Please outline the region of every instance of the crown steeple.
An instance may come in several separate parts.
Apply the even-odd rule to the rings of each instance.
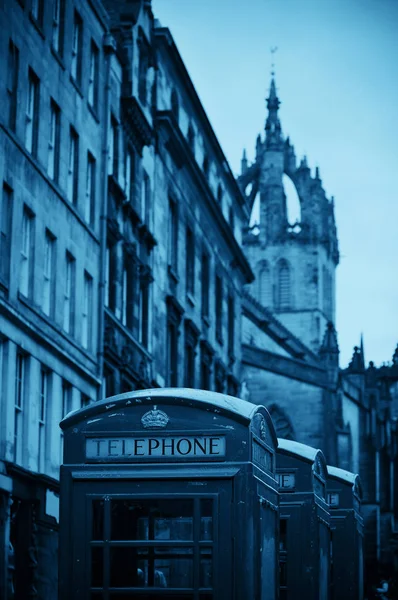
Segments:
[[[276,90],[275,79],[272,75],[269,95],[267,99],[267,104],[268,114],[265,126],[266,138],[266,145],[268,148],[277,147],[283,143],[281,126],[278,114],[280,103]]]

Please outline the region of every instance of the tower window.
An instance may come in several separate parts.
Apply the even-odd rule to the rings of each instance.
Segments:
[[[279,310],[287,309],[290,308],[291,302],[291,281],[290,270],[289,266],[286,261],[281,261],[278,268],[278,306]]]
[[[258,277],[258,294],[259,302],[264,306],[269,308],[272,304],[272,288],[271,275],[269,267],[267,263],[261,264]]]

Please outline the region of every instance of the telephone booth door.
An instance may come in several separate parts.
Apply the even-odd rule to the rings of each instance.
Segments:
[[[232,573],[231,494],[231,480],[172,481],[151,479],[122,481],[84,481],[74,483],[73,504],[81,508],[74,516],[73,530],[80,532],[72,544],[74,557],[71,576],[76,600],[160,600],[164,598],[179,600],[232,600],[232,577],[219,578],[218,574]]]

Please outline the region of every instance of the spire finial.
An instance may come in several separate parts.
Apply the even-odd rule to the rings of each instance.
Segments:
[[[274,56],[278,49],[278,47],[277,46],[273,46],[270,48],[271,58],[271,75],[272,79],[274,78],[275,74],[275,60]]]

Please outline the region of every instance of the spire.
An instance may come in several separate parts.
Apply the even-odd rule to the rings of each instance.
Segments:
[[[276,88],[274,76],[272,76],[269,95],[267,99],[267,104],[268,114],[265,126],[267,147],[278,146],[282,144],[281,126],[278,115],[278,111],[280,104],[276,91]]]
[[[261,148],[262,144],[261,136],[259,133],[256,140],[256,157],[258,157],[259,156],[261,152]]]
[[[365,365],[364,348],[363,334],[361,331],[360,342],[360,347],[361,363],[363,367],[363,369],[365,369]]]
[[[319,350],[319,355],[321,359],[328,371],[330,381],[336,383],[338,375],[339,361],[339,350],[336,331],[333,323],[330,320],[327,325],[322,344]]]
[[[326,330],[321,347],[319,351],[321,355],[332,354],[339,355],[339,350],[337,338],[337,334],[333,323],[329,320]]]
[[[244,148],[241,162],[241,174],[243,175],[246,173],[247,169],[247,162],[246,151]]]

